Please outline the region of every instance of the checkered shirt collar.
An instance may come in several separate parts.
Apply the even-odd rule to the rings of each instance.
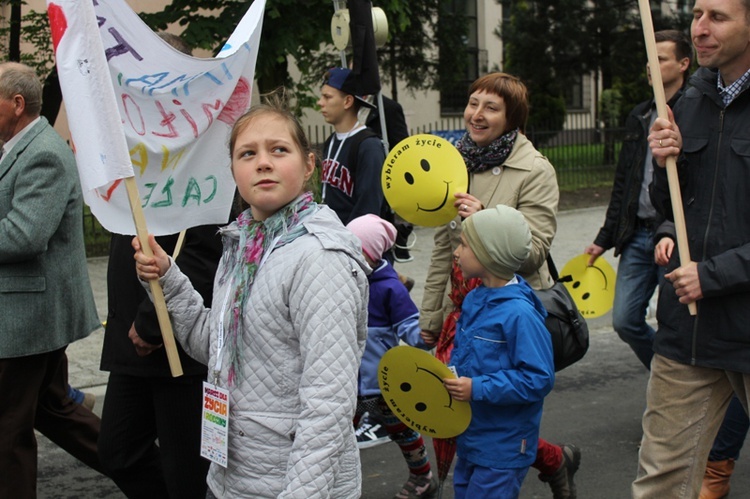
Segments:
[[[726,108],[744,89],[750,80],[750,68],[743,75],[730,85],[725,87],[722,82],[722,78],[719,70],[717,78],[717,88]]]

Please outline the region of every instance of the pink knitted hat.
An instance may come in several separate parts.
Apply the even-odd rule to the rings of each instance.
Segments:
[[[394,245],[397,233],[396,228],[389,222],[373,214],[367,214],[351,220],[346,227],[360,239],[364,253],[375,262],[381,261],[383,253]]]

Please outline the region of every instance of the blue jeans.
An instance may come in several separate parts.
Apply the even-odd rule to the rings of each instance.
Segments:
[[[750,420],[736,394],[732,399],[728,407],[723,421],[709,455],[709,461],[720,461],[728,459],[738,459],[747,434],[750,427]]]
[[[75,388],[68,384],[68,389],[67,391],[68,397],[72,399],[75,403],[79,405],[83,403],[85,394],[82,391]]]
[[[655,263],[653,233],[645,229],[636,229],[632,238],[624,247],[619,259],[613,307],[613,328],[621,339],[628,344],[645,367],[649,369],[653,355],[652,345],[655,331],[646,321],[647,308],[658,282],[663,278],[664,270]]]

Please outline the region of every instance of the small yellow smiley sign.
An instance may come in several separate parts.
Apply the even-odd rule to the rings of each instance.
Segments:
[[[599,257],[592,266],[588,266],[589,254],[581,254],[567,262],[560,273],[560,279],[565,285],[578,307],[581,314],[584,318],[594,318],[604,315],[612,308],[614,299],[616,274],[613,268],[603,257]]]
[[[405,220],[415,225],[428,226],[437,226],[448,223],[457,215],[457,209],[454,205],[456,192],[468,192],[468,176],[464,160],[456,148],[445,139],[429,134],[419,134],[404,139],[393,148],[387,157],[382,169],[382,188],[386,199],[394,211]]]
[[[402,345],[393,348],[386,352],[380,361],[378,379],[382,395],[396,416],[405,424],[423,434],[439,438],[449,438],[464,433],[471,419],[471,409],[469,403],[456,401],[448,392],[442,382],[443,378],[455,378],[450,369],[429,353],[413,347]]]

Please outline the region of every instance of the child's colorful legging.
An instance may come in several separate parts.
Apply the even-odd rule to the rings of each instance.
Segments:
[[[368,412],[373,419],[383,425],[388,434],[389,438],[399,446],[408,466],[410,473],[416,475],[423,475],[429,473],[431,468],[427,451],[422,435],[401,422],[394,414],[381,394],[368,397],[359,397],[355,419],[355,425],[364,412]]]

